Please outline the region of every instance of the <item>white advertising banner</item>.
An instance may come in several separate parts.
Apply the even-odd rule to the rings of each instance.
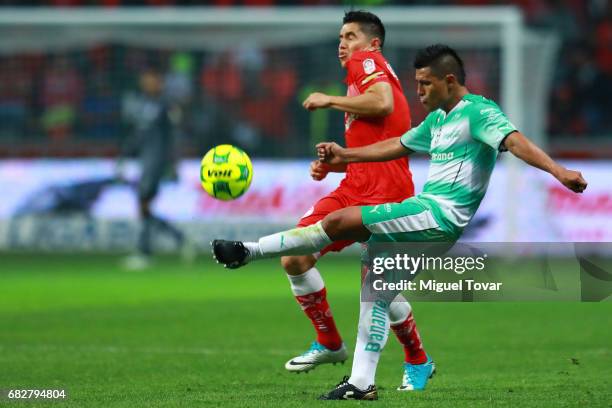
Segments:
[[[541,215],[552,220],[556,235],[560,241],[575,242],[612,242],[612,162],[608,161],[573,161],[565,163],[568,168],[579,169],[589,184],[587,190],[584,194],[575,194],[566,189],[550,177],[546,177],[546,212]]]
[[[77,160],[0,160],[0,185],[2,189],[0,204],[0,247],[99,249],[123,248],[135,239],[138,226],[135,186],[139,170],[135,163],[128,163],[125,168],[127,184],[114,181],[115,161],[103,159],[81,159]],[[612,242],[612,162],[579,161],[565,163],[568,167],[579,169],[590,183],[586,193],[578,195],[566,190],[548,174],[522,166],[515,168],[502,160],[494,171],[486,197],[463,237],[464,241],[495,242],[555,242]],[[154,205],[155,213],[182,226],[202,244],[214,237],[251,239],[261,234],[292,225],[321,197],[335,189],[343,174],[331,174],[321,182],[311,180],[308,173],[309,161],[255,161],[253,182],[248,192],[236,201],[224,202],[208,197],[199,184],[199,161],[189,160],[179,163],[177,180],[164,182]],[[413,158],[411,165],[417,192],[421,190],[427,175],[427,160]]]

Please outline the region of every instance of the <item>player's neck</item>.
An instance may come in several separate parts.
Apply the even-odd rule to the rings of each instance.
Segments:
[[[448,103],[443,107],[443,110],[447,113],[448,113],[462,100],[464,96],[468,94],[469,92],[466,87],[460,87],[454,95],[450,98]]]

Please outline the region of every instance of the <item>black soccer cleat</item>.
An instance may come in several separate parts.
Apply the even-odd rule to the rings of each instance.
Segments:
[[[322,395],[317,399],[322,400],[378,400],[377,390],[375,385],[371,385],[365,390],[361,390],[348,382],[349,377],[345,376],[341,382],[333,390],[326,394]]]
[[[211,241],[213,256],[218,263],[224,264],[225,267],[231,269],[235,269],[245,265],[247,256],[249,255],[249,251],[242,242],[238,241],[216,240]]]

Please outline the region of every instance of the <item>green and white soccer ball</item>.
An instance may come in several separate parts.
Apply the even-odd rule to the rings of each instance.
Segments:
[[[243,195],[248,189],[252,181],[253,171],[251,160],[243,150],[232,145],[224,144],[215,147],[209,150],[204,156],[201,162],[200,173],[200,178],[202,186],[209,195],[220,200],[227,201],[235,199]]]

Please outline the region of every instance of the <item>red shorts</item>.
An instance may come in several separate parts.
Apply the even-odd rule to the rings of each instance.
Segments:
[[[349,197],[337,189],[328,195],[322,198],[311,207],[301,218],[297,225],[299,227],[303,227],[314,224],[321,220],[328,214],[340,209],[352,206],[361,206],[366,204]],[[342,240],[340,241],[336,241],[324,248],[319,253],[321,256],[330,251],[338,252],[357,241],[351,240]]]

